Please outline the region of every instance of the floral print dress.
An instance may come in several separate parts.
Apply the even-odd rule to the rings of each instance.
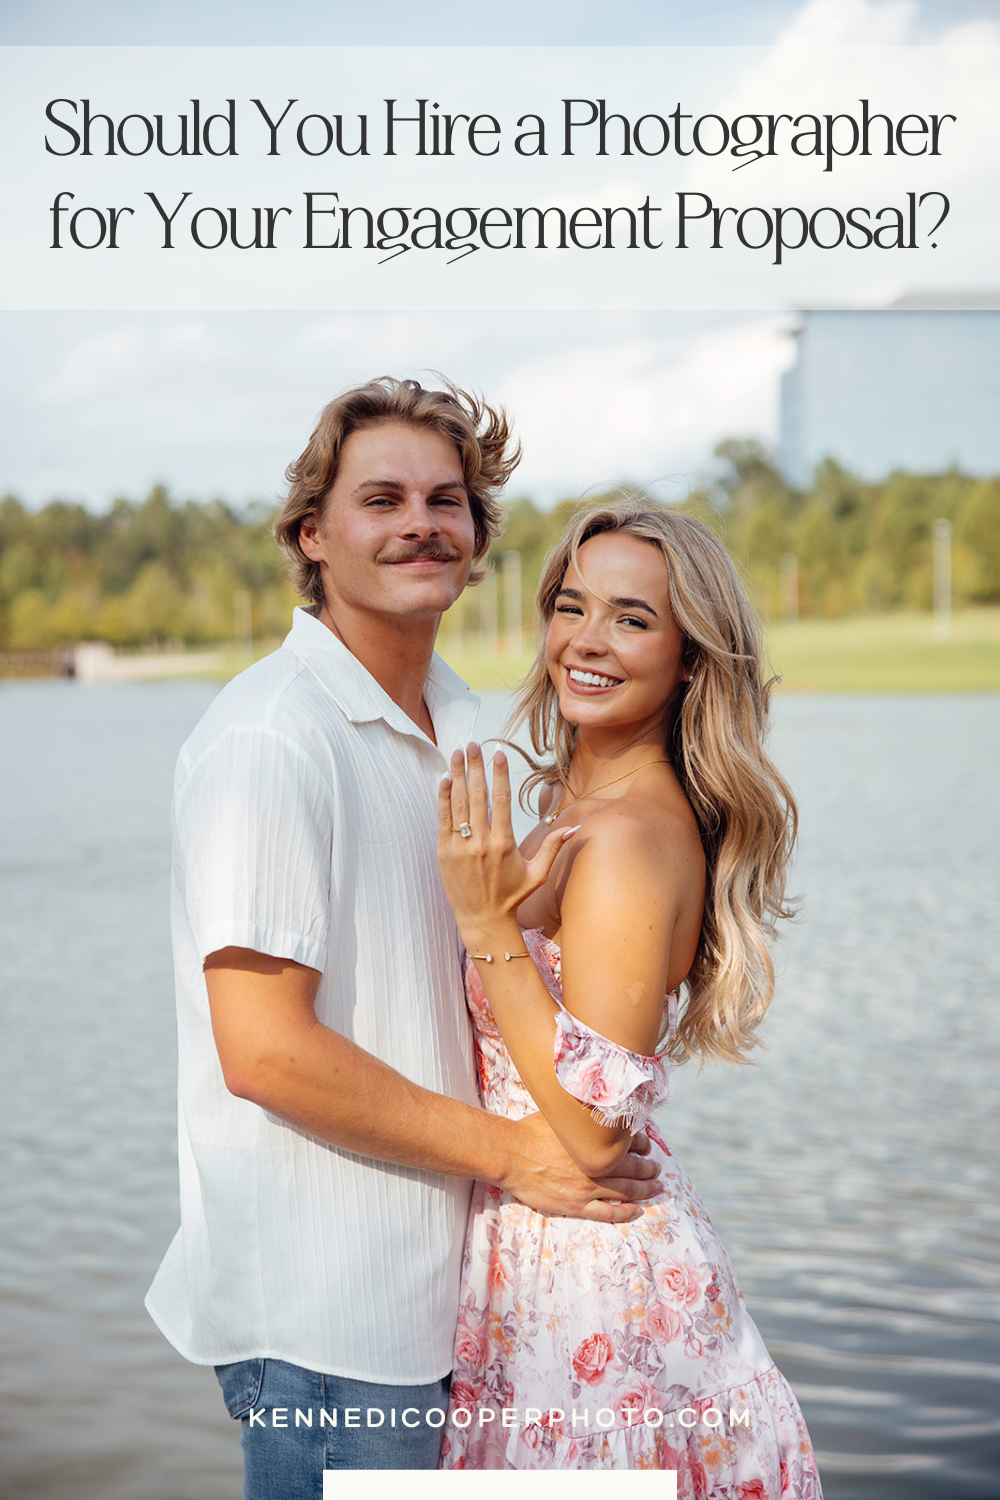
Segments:
[[[745,1309],[729,1260],[690,1181],[647,1118],[669,1091],[669,1062],[628,1052],[574,1019],[562,1005],[559,949],[538,932],[527,932],[525,943],[559,1008],[554,1050],[557,1075],[570,1093],[590,1105],[599,1119],[647,1129],[665,1188],[636,1221],[619,1225],[543,1216],[489,1185],[476,1184],[470,1211],[450,1402],[440,1464],[446,1468],[675,1469],[681,1500],[823,1500],[813,1451],[797,1404]],[[518,1119],[536,1110],[499,1034],[475,967],[467,965],[467,997],[475,1028],[480,1087],[485,1108]]]

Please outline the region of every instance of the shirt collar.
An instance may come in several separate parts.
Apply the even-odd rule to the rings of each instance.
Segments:
[[[294,608],[292,627],[282,647],[308,666],[350,721],[357,724],[381,720],[397,731],[430,743],[416,724],[396,704],[343,642],[305,607]],[[471,737],[480,702],[461,679],[435,652],[426,681],[424,696],[434,724],[439,749],[450,750]]]

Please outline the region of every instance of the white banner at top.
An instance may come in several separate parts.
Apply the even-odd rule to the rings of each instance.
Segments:
[[[995,143],[1000,117],[996,47],[796,47],[780,43],[768,48],[14,47],[3,52],[4,201],[3,305],[12,309],[460,309],[769,308],[885,305],[907,291],[979,292],[994,284],[1000,210]]]

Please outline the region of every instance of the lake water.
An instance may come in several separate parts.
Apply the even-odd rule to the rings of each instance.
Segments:
[[[787,697],[778,702],[774,750],[799,795],[803,836],[793,884],[804,906],[783,940],[783,968],[757,1068],[682,1070],[663,1128],[692,1173],[729,1248],[753,1314],[807,1413],[830,1500],[953,1500],[1000,1495],[1000,1198],[998,1182],[1000,1023],[997,915],[1000,910],[1000,697]],[[141,1298],[177,1222],[174,1146],[175,1043],[167,925],[168,799],[175,752],[216,689],[196,682],[95,686],[48,681],[0,684],[0,965],[3,987],[0,1105],[3,1242],[0,1252],[0,1500],[229,1500],[240,1492],[237,1427],[226,1418],[212,1372],[185,1364],[147,1321]],[[501,702],[488,700],[484,732],[499,721]]]

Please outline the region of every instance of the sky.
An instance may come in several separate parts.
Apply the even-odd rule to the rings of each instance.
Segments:
[[[772,446],[777,438],[779,377],[793,358],[795,315],[787,305],[773,310],[489,311],[369,311],[0,311],[4,358],[0,379],[0,486],[34,507],[56,496],[103,509],[118,495],[140,498],[159,481],[179,498],[271,501],[280,492],[284,467],[301,450],[321,406],[346,385],[385,372],[428,380],[435,369],[509,406],[526,453],[510,490],[547,504],[622,480],[648,485],[665,498],[678,498],[713,471],[713,445],[728,436],[753,436]],[[795,46],[1000,42],[1000,9],[995,0],[781,0],[753,5],[714,0],[695,6],[664,0],[633,0],[610,11],[604,0],[504,4],[502,34],[494,7],[387,0],[363,6],[306,0],[283,4],[69,4],[59,0],[0,0],[0,43],[11,45],[418,44],[731,44],[764,46],[763,77]],[[910,287],[885,283],[880,306]]]
[[[346,386],[386,372],[433,384],[435,369],[509,408],[526,455],[509,491],[546,504],[624,479],[650,485],[665,499],[679,499],[705,475],[714,443],[729,434],[755,434],[768,443],[777,435],[777,375],[793,356],[787,315],[688,313],[133,313],[51,313],[0,314],[0,334],[10,355],[0,364],[0,486],[33,508],[56,496],[104,509],[116,495],[139,498],[161,481],[179,498],[220,497],[233,504],[275,499],[287,463],[302,449],[321,406]]]
[[[943,29],[997,21],[997,0],[822,0],[820,4],[789,0],[627,0],[611,8],[605,0],[504,0],[503,5],[473,5],[461,0],[365,0],[282,0],[132,0],[0,0],[0,44],[23,45],[292,45],[447,44],[470,45],[769,45],[795,25],[800,41],[822,40],[834,30],[839,38],[850,27],[855,41],[921,43],[936,41]]]

